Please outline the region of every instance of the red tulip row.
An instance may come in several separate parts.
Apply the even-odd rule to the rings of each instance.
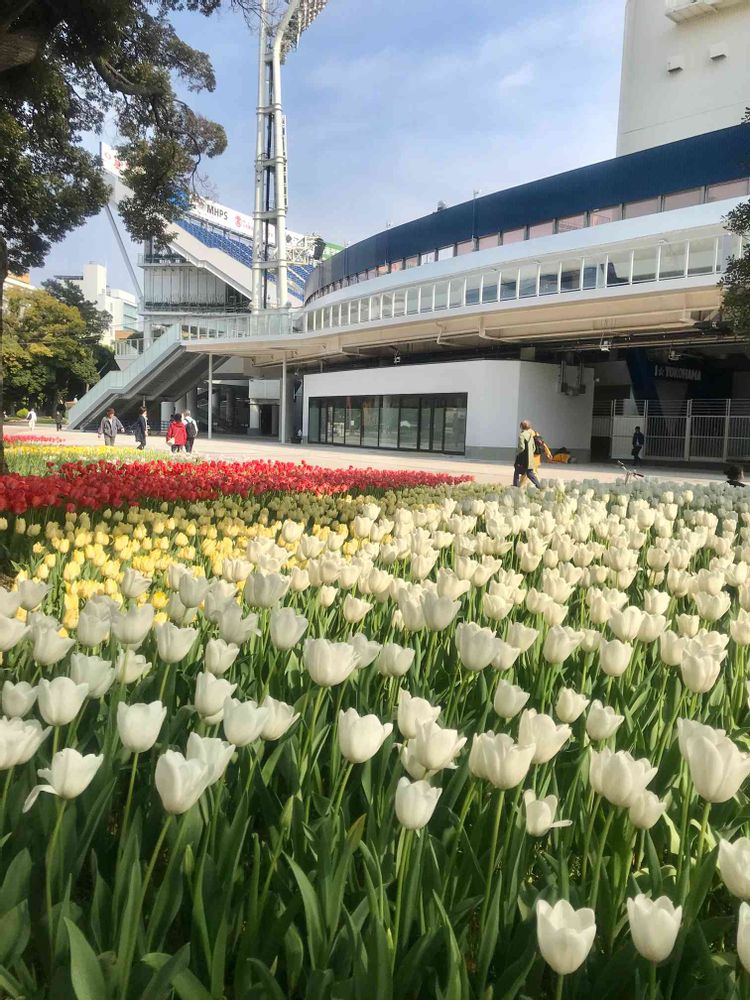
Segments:
[[[316,494],[359,493],[458,483],[471,480],[470,476],[451,476],[425,472],[350,468],[330,469],[300,463],[265,461],[260,460],[243,463],[208,461],[193,464],[162,461],[135,463],[102,461],[92,463],[67,463],[48,476],[9,475],[0,478],[0,512],[24,513],[28,510],[46,507],[64,507],[68,510],[104,508],[138,504],[145,501],[189,502],[211,499],[226,495],[257,496],[269,493],[292,492],[308,492]]]

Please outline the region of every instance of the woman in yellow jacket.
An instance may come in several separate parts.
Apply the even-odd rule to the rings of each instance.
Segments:
[[[538,488],[542,488],[536,473],[537,447],[536,442],[537,436],[528,419],[521,422],[516,456],[514,462],[514,469],[513,486],[519,486],[526,478]],[[538,455],[539,463],[542,455]]]

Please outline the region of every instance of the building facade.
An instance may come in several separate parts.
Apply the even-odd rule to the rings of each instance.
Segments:
[[[90,262],[85,265],[81,274],[65,275],[56,275],[57,280],[69,282],[80,289],[85,299],[95,305],[97,309],[109,313],[111,318],[108,329],[102,339],[103,343],[113,347],[115,342],[125,340],[137,334],[140,326],[139,315],[139,305],[137,296],[131,292],[111,287],[107,283],[107,267],[101,264]]]

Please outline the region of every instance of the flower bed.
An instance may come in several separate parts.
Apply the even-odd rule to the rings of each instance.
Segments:
[[[8,996],[233,997],[743,997],[750,958],[750,804],[745,790],[750,767],[746,657],[750,636],[750,507],[730,487],[678,490],[585,485],[531,493],[453,486],[366,497],[190,499],[131,508],[62,512],[16,520],[14,532],[28,547],[13,592],[0,591],[3,713],[0,729],[0,984]]]
[[[233,463],[209,461],[191,462],[156,461],[139,463],[101,460],[89,463],[64,463],[54,474],[46,476],[25,476],[11,475],[0,479],[0,513],[24,514],[29,509],[57,507],[98,509],[151,501],[180,502],[206,500],[226,495],[255,496],[271,493],[309,492],[313,494],[360,493],[457,483],[471,480],[469,476],[455,477],[431,473],[369,469],[327,469],[306,464],[260,461]]]

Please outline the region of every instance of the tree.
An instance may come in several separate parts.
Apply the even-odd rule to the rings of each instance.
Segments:
[[[93,347],[88,341],[86,323],[76,306],[65,304],[46,292],[33,290],[27,291],[12,289],[7,296],[5,323],[5,357],[7,397],[14,406],[24,403],[40,408],[54,403],[61,397],[80,393],[83,386],[99,381]]]
[[[745,242],[740,256],[730,258],[722,283],[724,293],[722,313],[723,317],[731,326],[735,333],[750,338],[750,242]],[[747,239],[750,235],[750,202],[744,202],[729,213],[726,219],[726,226],[729,231]]]
[[[133,193],[119,207],[132,238],[139,240],[163,234],[166,225],[178,215],[194,187],[202,159],[222,153],[227,142],[223,128],[196,113],[176,95],[173,84],[179,81],[189,91],[213,90],[215,81],[209,57],[180,40],[169,19],[172,13],[185,10],[210,15],[223,0],[0,0],[0,414],[2,410],[3,290],[8,272],[23,273],[42,264],[50,247],[104,206],[109,195],[95,156],[80,147],[82,133],[99,133],[105,120],[113,121],[122,139],[117,150],[129,165],[123,179]],[[250,14],[255,10],[255,0],[224,0]],[[5,471],[0,422],[0,473]]]
[[[83,341],[91,349],[99,379],[115,368],[115,354],[111,347],[101,341],[110,326],[111,316],[106,310],[99,310],[95,304],[86,299],[78,286],[67,280],[50,279],[42,282],[42,288],[61,302],[76,308],[82,316],[86,329]],[[80,391],[73,394],[80,395]]]

